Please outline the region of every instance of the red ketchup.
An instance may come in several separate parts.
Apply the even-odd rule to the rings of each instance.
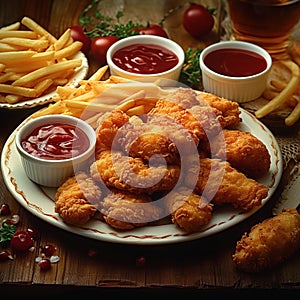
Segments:
[[[163,72],[173,68],[177,64],[179,59],[176,54],[169,50],[165,48],[160,46],[147,44],[147,45],[138,44],[134,44],[123,48],[115,52],[111,60],[119,67],[124,70],[132,73],[143,74],[154,74]]]
[[[35,129],[27,136],[20,142],[24,150],[36,157],[49,160],[57,160],[68,159],[79,155],[87,150],[89,146],[89,140],[86,134],[79,128],[74,125],[59,123],[55,123],[51,124],[43,125]]]
[[[260,73],[266,69],[267,63],[265,59],[260,55],[254,52],[248,50],[238,49],[231,49],[228,48],[224,49],[220,49],[213,51],[209,53],[205,56],[204,61],[205,65],[210,69],[215,72],[226,76],[237,77],[242,77],[254,75]]]

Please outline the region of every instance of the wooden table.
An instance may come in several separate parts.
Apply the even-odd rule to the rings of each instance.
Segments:
[[[218,295],[222,297],[236,295],[257,295],[261,293],[272,295],[300,295],[300,262],[299,255],[295,255],[283,264],[272,270],[256,274],[249,274],[238,271],[234,266],[231,257],[235,249],[235,244],[244,232],[249,230],[252,225],[272,215],[272,209],[287,179],[288,172],[286,171],[277,190],[271,200],[260,210],[243,222],[218,234],[190,242],[168,245],[125,245],[92,240],[59,229],[34,216],[20,205],[9,192],[0,173],[0,203],[8,203],[12,211],[20,215],[21,228],[31,227],[37,230],[39,234],[35,251],[13,260],[0,263],[0,295],[16,296],[33,295],[52,298],[58,295],[100,296],[121,295],[151,296],[196,297]],[[90,0],[42,0],[25,0],[0,1],[0,27],[20,20],[24,16],[31,17],[58,37],[68,26],[77,24],[79,16]],[[141,18],[157,23],[164,14],[181,1],[127,1],[120,2],[125,3],[125,18]],[[190,38],[180,25],[179,10],[172,15],[172,20],[165,23],[171,38],[178,41],[185,48],[190,46],[203,48],[206,44],[217,41],[222,28],[217,27],[209,37],[201,41]],[[0,110],[0,149],[2,149],[6,140],[19,123],[39,108],[22,110]],[[54,244],[57,248],[60,259],[59,263],[53,264],[51,270],[43,273],[34,261],[40,246],[47,243]],[[90,75],[100,66],[89,56]],[[142,267],[136,267],[136,259],[140,257],[144,257],[146,264]],[[89,255],[91,249],[98,251],[94,257]],[[143,7],[148,7],[143,13],[137,14]],[[217,16],[222,17],[222,10],[217,10]],[[212,1],[218,5],[220,1]]]

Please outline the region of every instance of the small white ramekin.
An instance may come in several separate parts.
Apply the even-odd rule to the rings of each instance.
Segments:
[[[49,115],[37,117],[24,122],[18,129],[16,134],[15,143],[17,150],[20,155],[23,167],[27,176],[34,182],[40,185],[50,187],[57,187],[65,180],[76,172],[85,167],[85,165],[93,155],[95,150],[96,136],[95,130],[86,122],[78,118],[71,116],[59,114]],[[78,128],[82,129],[86,134],[90,143],[88,149],[83,153],[77,156],[68,159],[50,160],[35,157],[24,150],[21,145],[21,141],[36,128],[48,124],[52,124],[55,123],[61,123],[74,125]]]
[[[107,62],[111,75],[119,76],[125,78],[145,82],[153,82],[159,79],[167,79],[177,81],[179,78],[182,67],[184,62],[185,56],[184,51],[180,45],[173,41],[167,38],[162,37],[153,35],[135,35],[120,40],[113,44],[108,50],[106,56]],[[147,45],[151,44],[160,46],[172,51],[177,55],[178,59],[177,65],[170,69],[166,71],[160,73],[152,74],[139,74],[126,71],[122,69],[113,62],[112,58],[115,52],[127,46],[133,45],[136,44],[142,44]]]
[[[200,55],[199,62],[202,75],[202,82],[204,91],[215,94],[218,96],[241,103],[253,100],[261,96],[266,87],[268,77],[272,63],[272,59],[268,52],[261,47],[248,42],[236,41],[221,41],[204,48]],[[229,48],[248,50],[256,53],[262,56],[266,61],[267,65],[265,70],[255,75],[241,77],[235,77],[227,76],[214,72],[205,65],[204,60],[206,56],[211,52],[220,49],[224,49]]]

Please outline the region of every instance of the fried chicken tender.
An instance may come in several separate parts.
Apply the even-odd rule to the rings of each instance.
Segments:
[[[227,160],[232,166],[248,176],[254,178],[259,178],[264,176],[269,171],[270,165],[270,155],[266,146],[263,142],[249,132],[243,132],[239,130],[234,130],[224,129],[219,135],[209,141],[207,140],[201,145],[208,154],[208,156]]]
[[[234,262],[238,269],[247,272],[258,272],[272,268],[282,263],[295,253],[300,249],[300,215],[296,209],[286,209],[276,216],[268,218],[252,227],[249,233],[244,233],[241,239],[237,243],[235,252],[232,257]]]
[[[133,157],[139,157],[148,162],[156,156],[160,159],[164,159],[169,164],[180,164],[180,155],[183,156],[193,151],[197,151],[197,146],[185,128],[171,119],[167,116],[159,116],[153,115],[151,119],[147,119],[145,123],[141,122],[129,123],[130,125],[122,127],[119,131],[117,138],[127,154]]]
[[[55,212],[58,213],[65,223],[76,225],[82,225],[88,222],[96,213],[101,200],[102,192],[100,188],[93,180],[90,176],[83,172],[79,172],[78,174],[69,178],[63,183],[59,186],[56,192],[55,197]]]
[[[240,115],[241,111],[239,109],[239,105],[237,102],[226,99],[210,93],[209,93],[202,92],[198,93],[197,98],[201,106],[205,106],[208,105],[213,108],[222,113],[218,116],[218,120],[220,123],[222,128],[235,128],[240,124],[241,120]]]
[[[201,140],[207,136],[211,136],[216,134],[223,128],[231,126],[232,127],[237,126],[240,122],[240,111],[237,103],[214,95],[205,93],[198,95],[194,90],[187,88],[179,88],[174,92],[169,94],[167,99],[159,99],[154,107],[150,110],[148,114],[150,117],[154,115],[166,115],[186,128],[196,144]]]
[[[151,194],[157,191],[164,191],[171,190],[176,184],[180,176],[180,167],[176,165],[148,165],[141,159],[128,156],[119,151],[113,151],[108,150],[100,152],[98,159],[90,165],[90,173],[93,179],[97,182],[103,182],[108,187],[119,189],[123,191],[129,191],[135,193],[140,193]]]
[[[106,223],[116,229],[121,230],[130,230],[139,227],[144,226],[154,221],[159,220],[162,216],[162,209],[154,204],[151,197],[147,195],[129,193],[129,192],[112,189],[110,193],[106,196],[104,198],[101,205],[101,212]]]
[[[191,190],[185,187],[180,187],[177,191],[173,192],[173,191],[164,197],[165,206],[167,211],[171,214],[172,218],[172,222],[182,229],[188,233],[200,232],[203,227],[208,224],[212,217],[213,205],[207,201],[204,196],[201,196],[191,192]]]
[[[129,122],[129,117],[126,113],[121,110],[116,109],[111,112],[108,112],[101,116],[101,117],[98,121],[98,126],[96,131],[96,135],[97,137],[95,150],[96,156],[97,158],[98,153],[104,150],[111,149],[114,139],[119,129],[127,123]]]
[[[253,207],[262,205],[262,201],[268,194],[268,187],[267,187],[253,179],[249,178],[244,174],[234,168],[226,161],[222,161],[218,159],[200,158],[200,165],[199,174],[193,174],[193,172],[187,174],[185,182],[187,186],[191,186],[190,181],[193,176],[198,176],[198,179],[195,188],[196,193],[204,196],[215,205],[231,204],[235,208],[240,209],[245,212],[251,210]]]

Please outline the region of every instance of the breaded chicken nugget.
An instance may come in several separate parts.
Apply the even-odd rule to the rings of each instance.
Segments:
[[[180,167],[176,165],[154,165],[152,166],[147,164],[141,159],[128,156],[119,151],[114,151],[106,150],[108,151],[103,151],[99,154],[99,158],[90,166],[90,173],[93,179],[97,182],[101,182],[108,187],[136,193],[151,194],[157,191],[164,191],[171,190],[176,184],[180,176]]]
[[[189,233],[199,232],[204,226],[208,224],[212,217],[213,205],[206,200],[204,196],[201,196],[191,192],[190,190],[184,187],[180,187],[177,191],[169,193],[164,199],[164,203],[167,211],[171,214],[172,218],[172,222],[185,231]]]
[[[234,168],[226,161],[222,161],[217,159],[201,158],[200,161],[200,168],[195,189],[196,194],[204,195],[211,202],[216,205],[230,204],[235,208],[240,209],[245,212],[251,210],[253,207],[262,205],[262,201],[268,194],[268,187],[267,187],[253,179],[249,178],[245,175]],[[194,175],[190,173],[186,178],[185,183],[189,186],[190,177]]]
[[[213,157],[227,160],[232,166],[248,176],[254,178],[258,178],[264,176],[269,171],[270,165],[270,155],[266,146],[262,141],[249,132],[243,132],[239,130],[234,130],[224,129],[219,134],[219,135],[207,142],[202,144],[206,151]]]
[[[76,225],[82,225],[88,222],[95,214],[100,203],[102,192],[100,188],[93,180],[90,176],[83,172],[79,172],[76,176],[73,176],[69,178],[60,186],[58,188],[55,195],[55,212],[58,213],[65,223]]]
[[[129,230],[138,227],[144,226],[151,222],[159,220],[162,216],[162,209],[154,204],[150,196],[146,195],[129,193],[129,192],[112,189],[107,196],[105,196],[102,202],[100,210],[103,215],[105,222],[114,228],[120,230]]]
[[[269,218],[255,225],[251,228],[250,233],[244,233],[240,241],[237,242],[235,252],[232,257],[234,262],[238,269],[248,272],[258,272],[272,268],[283,262],[300,249],[300,215],[296,209],[286,209],[276,216]]]

